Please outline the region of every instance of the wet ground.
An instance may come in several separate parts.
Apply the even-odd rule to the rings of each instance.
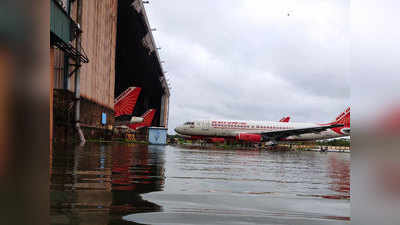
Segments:
[[[302,224],[306,225],[321,224],[350,224],[350,153],[291,152],[271,152],[248,150],[223,150],[189,149],[171,146],[150,146],[131,144],[99,144],[89,143],[83,147],[67,145],[59,145],[54,147],[51,163],[51,214],[52,224],[112,225],[127,224]]]

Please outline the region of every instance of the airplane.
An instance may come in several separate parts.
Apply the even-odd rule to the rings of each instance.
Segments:
[[[350,136],[350,106],[333,121],[328,123],[308,123],[286,122],[260,121],[205,120],[199,120],[186,122],[182,125],[175,128],[175,132],[181,135],[195,139],[204,139],[212,141],[222,142],[222,139],[235,139],[239,141],[252,142],[264,142],[270,145],[275,145],[279,142],[286,141],[308,141],[328,139],[347,136]]]
[[[223,143],[225,142],[225,138],[224,137],[220,138],[222,137],[214,137],[206,139],[210,142],[215,143]],[[178,134],[179,137],[186,139],[193,139],[191,140],[201,139],[201,137],[197,137],[193,136],[193,137],[185,135]],[[287,117],[283,117],[283,118],[278,121],[280,122],[289,122],[290,118],[289,116]]]

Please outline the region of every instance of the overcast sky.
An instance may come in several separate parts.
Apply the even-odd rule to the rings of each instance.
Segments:
[[[381,117],[393,111],[393,107],[397,108],[397,113],[400,113],[400,82],[399,69],[400,49],[399,45],[400,35],[400,29],[398,29],[400,18],[399,10],[400,8],[400,1],[396,0],[357,0],[351,2],[351,77],[351,101],[354,106],[352,110],[354,121],[359,125]]]
[[[201,119],[223,119],[268,120],[277,121],[284,116],[291,116],[293,122],[320,122],[331,121],[350,104],[349,69],[349,1],[345,0],[220,0],[151,0],[146,9],[151,26],[157,29],[153,34],[158,46],[162,48],[159,52],[172,87],[170,102],[169,127],[170,133],[178,125],[188,120]]]

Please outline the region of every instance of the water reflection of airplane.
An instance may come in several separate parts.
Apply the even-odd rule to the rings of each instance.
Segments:
[[[284,122],[260,121],[238,121],[216,120],[200,120],[187,122],[174,129],[178,134],[187,136],[192,139],[203,139],[210,140],[213,142],[222,142],[226,139],[235,139],[239,141],[250,142],[266,142],[272,144],[276,144],[281,141],[299,141],[320,140],[341,137],[350,135],[350,106],[332,122],[328,123],[305,123],[289,122],[290,117],[286,117],[280,120]]]
[[[154,203],[142,199],[140,194],[162,190],[165,178],[164,176],[163,161],[161,158],[163,155],[163,151],[156,146],[132,145],[123,145],[113,149],[112,182],[113,202],[112,211],[115,213],[130,213],[154,211],[160,211],[161,207]]]
[[[328,161],[329,171],[329,176],[332,180],[331,185],[331,189],[343,195],[342,198],[350,198],[350,162],[333,156],[331,156]]]

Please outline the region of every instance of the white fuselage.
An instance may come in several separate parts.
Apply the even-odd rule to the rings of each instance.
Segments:
[[[178,126],[175,130],[178,134],[192,136],[222,137],[235,137],[239,134],[243,133],[252,134],[257,134],[266,132],[305,128],[321,126],[319,123],[304,123],[284,122],[262,121],[238,121],[216,120],[196,120],[198,121],[188,122],[181,126]],[[349,136],[350,128],[342,128],[337,130],[329,129],[328,130],[316,133],[310,133],[290,136],[284,139],[290,141],[313,140],[317,140],[334,138],[346,136]]]

